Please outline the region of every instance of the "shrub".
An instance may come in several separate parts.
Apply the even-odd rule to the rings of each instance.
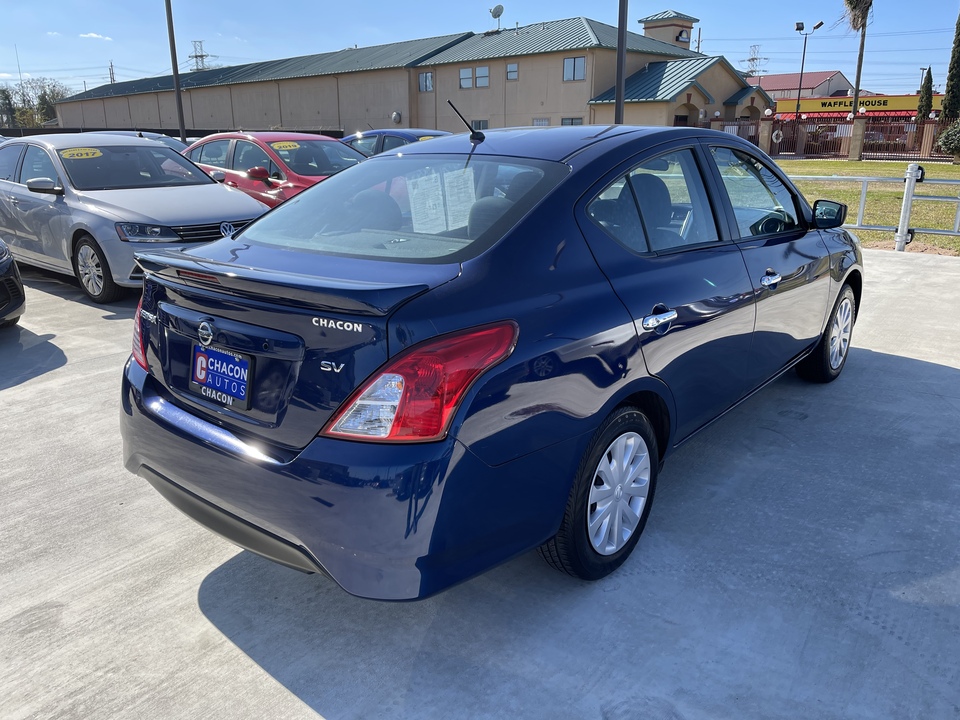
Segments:
[[[944,153],[956,156],[960,155],[960,120],[957,120],[941,133],[937,141],[938,148]]]

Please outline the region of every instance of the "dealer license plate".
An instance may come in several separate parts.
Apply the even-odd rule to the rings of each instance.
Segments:
[[[216,404],[236,409],[246,410],[250,408],[249,381],[252,375],[252,358],[247,355],[230,352],[217,348],[194,345],[192,356],[190,386],[191,391]]]

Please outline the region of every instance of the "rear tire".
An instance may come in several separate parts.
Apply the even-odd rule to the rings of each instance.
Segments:
[[[6,321],[0,322],[0,329],[6,329],[14,326],[18,324],[20,318],[18,317]]]
[[[856,316],[856,302],[854,294],[850,286],[845,284],[842,288],[823,334],[818,344],[809,356],[796,365],[796,372],[802,378],[810,382],[829,383],[836,379],[842,371],[847,358]]]
[[[597,580],[613,572],[623,563],[634,549],[645,526],[653,500],[659,465],[656,438],[650,421],[638,408],[624,407],[615,411],[597,431],[579,466],[559,532],[538,549],[542,558],[556,569],[585,580]]]
[[[123,293],[123,289],[118,286],[114,281],[104,254],[94,239],[88,235],[84,235],[80,239],[75,248],[73,260],[75,274],[84,292],[96,303],[105,304],[111,303],[119,299]]]

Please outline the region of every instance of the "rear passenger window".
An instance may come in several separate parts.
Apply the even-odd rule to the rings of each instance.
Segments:
[[[756,158],[743,151],[724,147],[711,147],[711,153],[717,165],[736,218],[740,236],[744,238],[789,231],[798,228],[798,216],[793,194],[767,167]]]
[[[229,146],[230,140],[217,140],[202,145],[199,149],[199,158],[194,151],[191,158],[196,162],[225,169],[226,165],[227,151]]]
[[[715,222],[695,157],[689,148],[658,156],[639,165],[606,188],[587,208],[591,218],[628,249],[637,252],[665,252],[688,246],[719,241]]]

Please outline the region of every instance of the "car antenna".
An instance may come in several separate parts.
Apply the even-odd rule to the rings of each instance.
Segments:
[[[372,130],[376,129],[368,122],[367,124],[370,129]]]
[[[450,106],[458,116],[470,132],[470,140],[475,146],[485,140],[485,136],[481,131],[474,129],[449,99],[447,101]]]

